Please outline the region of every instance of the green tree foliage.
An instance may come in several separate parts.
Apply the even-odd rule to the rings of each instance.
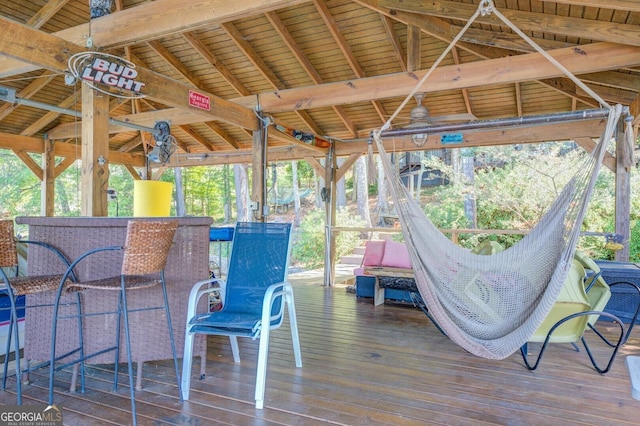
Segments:
[[[542,144],[519,147],[499,147],[475,149],[476,173],[473,187],[462,179],[456,179],[454,169],[436,158],[427,159],[427,166],[444,172],[451,184],[433,188],[424,188],[421,201],[428,216],[439,228],[468,228],[464,207],[465,194],[472,193],[477,201],[478,227],[486,229],[529,229],[537,222],[569,177],[573,175],[584,151],[562,144]],[[226,200],[235,206],[234,179],[232,169],[221,166],[184,168],[183,174],[186,214],[211,216],[215,223],[224,223],[224,204]],[[9,150],[0,150],[1,217],[40,216],[41,206],[41,181]],[[294,260],[308,267],[318,267],[324,262],[325,238],[324,208],[309,210],[303,218],[293,251]],[[615,175],[603,166],[583,226],[583,231],[606,233],[614,233]],[[57,177],[55,185],[55,216],[78,216],[80,211],[80,160]],[[118,165],[109,165],[109,189],[115,190],[117,199],[109,202],[109,216],[133,216],[133,191],[134,181],[127,169]],[[636,168],[631,172],[630,261],[640,262],[640,198],[637,193],[640,188],[640,171]],[[615,253],[606,248],[604,237],[586,236],[580,239],[579,248],[595,258],[612,259]],[[348,254],[361,242],[357,232],[341,232],[337,242],[337,256]],[[338,212],[337,226],[363,227],[362,220],[341,208]],[[303,160],[298,165],[298,175],[302,187],[311,187],[314,176],[313,169]],[[283,162],[278,164],[278,178],[280,182],[291,183],[291,162]],[[462,235],[459,242],[466,247],[474,246],[488,236]],[[490,236],[505,246],[511,246],[520,236]],[[174,174],[171,168],[162,175],[162,180],[174,182]],[[41,163],[40,155],[31,155],[35,162]]]
[[[306,214],[301,223],[299,230],[295,236],[295,241],[292,247],[292,256],[295,263],[308,268],[317,268],[324,265],[325,249],[325,214],[324,209],[314,209]],[[361,244],[360,235],[356,232],[340,232],[336,239],[336,258],[353,253],[354,248]],[[336,213],[336,222],[338,227],[361,227],[365,226],[364,221],[356,215],[352,215],[347,209],[338,209]]]
[[[17,216],[27,215],[27,216],[40,214],[40,199],[41,187],[39,179],[10,151],[6,150],[0,150],[0,181],[2,185],[0,209],[0,215],[4,218],[13,218]],[[39,162],[39,156],[34,156],[34,160]]]
[[[476,159],[480,166],[476,171],[474,187],[470,187],[453,173],[453,168],[436,159],[430,159],[427,165],[445,172],[452,183],[429,191],[424,209],[432,221],[440,228],[458,229],[467,227],[463,204],[465,191],[472,191],[477,201],[478,229],[531,229],[555,199],[565,184],[575,173],[586,153],[567,144],[550,143],[520,147],[503,147],[476,149]],[[596,233],[615,233],[615,175],[602,166],[581,230]],[[631,195],[631,234],[630,247],[631,259],[638,259],[640,243],[640,197]],[[612,259],[615,253],[605,247],[605,238],[600,236],[583,236],[579,242],[579,248],[594,258]],[[463,235],[459,238],[462,245],[469,247],[475,246],[483,236]],[[522,237],[516,236],[494,236],[503,246],[509,246]],[[640,188],[640,172],[635,168],[631,174],[631,188],[636,191]]]

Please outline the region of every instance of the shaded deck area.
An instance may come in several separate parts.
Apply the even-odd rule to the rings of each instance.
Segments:
[[[529,373],[518,354],[501,361],[487,360],[469,354],[443,337],[418,309],[388,304],[374,308],[371,299],[358,299],[341,286],[326,288],[316,283],[296,282],[294,286],[303,358],[303,369],[295,369],[287,326],[272,332],[264,410],[255,410],[253,399],[258,342],[240,340],[242,362],[234,365],[227,338],[208,337],[207,377],[203,380],[193,379],[190,400],[180,406],[170,361],[144,364],[143,391],[137,393],[139,423],[151,425],[426,425],[556,425],[638,425],[640,402],[631,397],[630,382],[624,360],[626,355],[640,355],[640,329],[636,329],[616,360],[611,372],[603,376],[594,371],[585,352],[574,352],[570,345],[552,345],[538,370]],[[127,383],[124,375],[117,393],[112,392],[112,375],[107,366],[91,366],[88,372],[86,393],[68,393],[69,371],[57,376],[55,403],[63,409],[65,425],[129,424],[130,419]],[[45,403],[47,394],[48,370],[31,373],[32,383],[24,388],[25,404]],[[10,381],[7,392],[0,392],[0,404],[15,404],[14,382]],[[600,344],[593,344],[595,356],[601,359],[609,349]],[[193,373],[197,377],[200,363],[195,361]]]

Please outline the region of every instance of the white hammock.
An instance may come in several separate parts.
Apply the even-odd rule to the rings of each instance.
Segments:
[[[435,227],[401,181],[378,137],[377,142],[382,163],[389,180],[392,194],[410,256],[417,286],[435,321],[452,340],[473,354],[492,359],[504,359],[522,346],[544,320],[560,292],[574,252],[583,219],[607,145],[623,108],[619,105],[611,108],[606,130],[596,148],[538,223],[521,241],[506,250],[490,256],[475,254],[453,243]]]
[[[474,254],[454,244],[434,226],[400,180],[385,151],[380,137],[381,132],[389,128],[392,120],[420,88],[435,68],[479,14],[494,13],[578,85],[608,108],[607,104],[494,9],[491,1],[483,0],[476,13],[381,129],[373,133],[385,172],[389,178],[391,192],[409,252],[418,288],[432,316],[445,333],[455,342],[475,355],[491,359],[504,359],[520,348],[542,323],[553,305],[561,289],[572,259],[583,219],[606,148],[611,139],[622,111],[621,105],[611,107],[606,127],[597,146],[533,230],[518,243],[506,250],[490,256]]]

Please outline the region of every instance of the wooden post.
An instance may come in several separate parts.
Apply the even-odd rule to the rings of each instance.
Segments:
[[[623,244],[623,249],[615,251],[615,261],[628,262],[630,253],[629,249],[630,231],[631,191],[631,180],[630,169],[626,162],[626,158],[629,154],[625,148],[625,123],[620,119],[616,140],[616,159],[615,192],[615,233],[622,236]],[[634,130],[634,140],[636,140],[637,134]]]
[[[54,143],[52,140],[45,140],[44,145],[44,150],[42,160],[43,176],[41,186],[41,215],[44,216],[50,217],[54,216],[55,178],[55,166]]]
[[[325,204],[326,219],[325,238],[325,255],[324,286],[332,286],[335,279],[335,245],[336,238],[333,232],[336,215],[336,199],[335,195],[336,189],[336,174],[335,144],[332,143],[327,154],[325,164],[325,186],[322,190],[322,198]]]
[[[266,154],[267,150],[266,132],[264,125],[261,125],[259,130],[253,132],[252,159],[253,159],[252,168],[252,187],[250,211],[254,221],[264,221],[264,217],[266,202],[266,188],[265,181],[267,161]]]
[[[108,130],[109,124],[109,96],[94,90],[86,84],[82,84],[82,162],[81,185],[81,216],[108,216],[107,202],[108,172],[109,138]]]

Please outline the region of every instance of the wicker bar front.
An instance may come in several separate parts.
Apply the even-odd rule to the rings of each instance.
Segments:
[[[212,219],[204,217],[178,218],[179,224],[165,270],[172,320],[179,358],[182,354],[189,291],[194,283],[208,277],[209,241],[209,231]],[[29,225],[29,238],[54,245],[70,259],[74,259],[86,251],[98,247],[124,245],[128,218],[107,218],[91,217],[69,218],[35,217],[17,217],[16,223]],[[130,313],[131,334],[133,361],[140,362],[172,358],[163,310]],[[48,308],[30,309],[26,317],[25,334],[25,358],[38,361],[49,359],[52,310]],[[113,315],[84,317],[85,354],[113,345],[116,319]],[[110,251],[90,256],[78,265],[77,272],[81,281],[118,275],[121,270],[122,252]],[[87,290],[82,292],[84,313],[114,310],[117,302],[117,292]],[[29,246],[28,261],[28,274],[60,273],[59,262],[43,249]],[[59,320],[57,354],[61,354],[77,346],[78,341],[76,321],[72,320]],[[133,291],[128,299],[129,308],[157,306],[162,304],[161,290],[157,287]],[[28,296],[31,304],[52,302],[55,295],[51,293]],[[113,353],[108,353],[90,360],[91,363],[113,363]],[[205,355],[206,343],[202,338],[194,349],[194,354]],[[121,351],[121,361],[126,361],[125,351]]]

